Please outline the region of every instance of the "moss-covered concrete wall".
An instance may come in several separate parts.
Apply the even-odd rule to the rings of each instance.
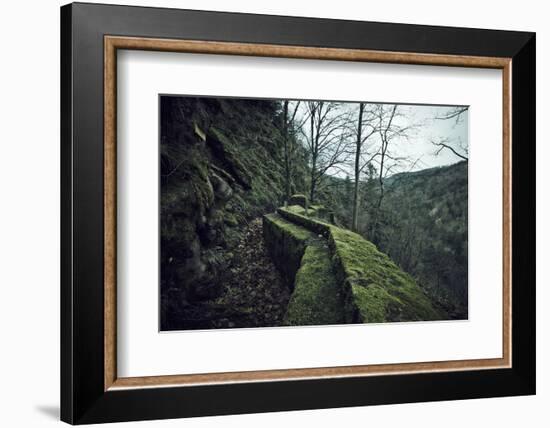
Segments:
[[[293,223],[301,226],[313,232],[326,238],[328,238],[330,231],[330,227],[331,225],[320,220],[317,220],[311,217],[315,215],[315,211],[311,210],[308,211],[308,217],[307,217],[301,213],[305,212],[298,209],[302,207],[291,206],[287,208],[279,208],[277,212],[280,216]]]
[[[345,293],[347,322],[361,322],[366,323],[396,321],[426,321],[444,318],[433,306],[429,299],[412,277],[401,270],[389,257],[378,250],[375,245],[353,232],[336,227],[330,227],[329,245],[332,250],[338,278],[343,284],[343,288]]]
[[[295,288],[290,300],[284,320],[284,325],[327,325],[344,323],[346,319],[344,299],[340,284],[334,271],[331,255],[326,242],[319,240],[307,246],[295,279]]]
[[[357,234],[324,222],[311,216],[309,212],[306,218],[304,208],[291,206],[287,208],[279,208],[277,218],[285,220],[287,229],[289,224],[310,231],[316,239],[326,239],[331,262],[330,270],[336,278],[327,281],[336,289],[343,308],[342,315],[345,323],[366,323],[396,321],[436,320],[445,318],[434,306],[412,277],[401,270],[389,257],[378,250],[375,245]],[[304,301],[309,301],[311,306],[315,301],[321,301],[321,284],[313,288],[310,282],[324,283],[310,266],[314,265],[313,260],[302,260],[302,264],[295,283],[306,282],[310,283],[306,288],[307,300],[300,293],[290,299],[289,315],[299,311],[304,314],[309,313],[304,307]],[[305,251],[309,259],[321,257],[318,251]],[[317,266],[316,273],[328,271],[326,265]],[[294,322],[303,321],[304,317],[291,316]],[[305,316],[306,320],[310,318],[318,320],[319,318],[310,314]],[[291,306],[299,302],[301,306],[294,310]],[[337,323],[330,317],[323,317],[332,320],[328,323]],[[283,260],[284,253],[277,256]],[[297,284],[295,293],[301,289]],[[305,275],[310,275],[307,281]]]
[[[288,286],[293,290],[296,273],[300,267],[301,261],[309,239],[314,235],[309,231],[286,220],[276,213],[263,216],[263,234],[266,247],[274,263],[280,272]]]

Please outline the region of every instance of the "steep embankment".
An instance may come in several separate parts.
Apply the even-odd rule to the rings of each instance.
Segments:
[[[264,216],[264,240],[276,264],[283,272],[287,282],[294,286],[285,319],[286,325],[303,325],[428,320],[445,319],[444,315],[437,310],[413,279],[396,266],[386,255],[377,250],[376,246],[355,233],[314,218],[315,210],[310,210],[307,217],[303,208],[298,205],[279,209],[276,214]]]
[[[231,266],[235,261],[239,241],[253,219],[273,210],[280,204],[283,192],[284,177],[280,146],[280,114],[276,102],[266,101],[162,96],[161,101],[161,142],[160,146],[161,164],[161,329],[197,328],[192,321],[182,323],[181,313],[173,307],[185,306],[188,313],[211,313],[209,305],[224,292],[224,286],[231,278]],[[294,183],[303,183],[305,172],[305,161],[300,164],[299,155],[295,165]]]

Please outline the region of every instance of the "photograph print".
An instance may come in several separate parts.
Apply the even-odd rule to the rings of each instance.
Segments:
[[[159,95],[160,277],[160,331],[431,321],[468,320],[468,106],[395,104],[381,102],[243,98]]]

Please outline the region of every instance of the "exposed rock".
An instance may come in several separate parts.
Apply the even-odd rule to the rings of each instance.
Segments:
[[[212,163],[209,165],[212,171],[216,173],[231,185],[235,184],[235,179],[226,171],[222,168],[219,167]]]
[[[215,128],[211,128],[206,141],[211,149],[213,154],[222,164],[224,169],[242,186],[246,189],[251,189],[251,178],[244,167],[231,149],[231,144],[223,134]]]
[[[216,172],[211,172],[210,179],[216,199],[216,202],[224,202],[230,199],[233,193],[231,186],[222,178],[215,173]]]
[[[202,141],[206,141],[206,136],[204,132],[197,124],[198,123],[194,123],[194,131],[195,133]]]
[[[206,305],[211,309],[197,306],[221,296],[232,274],[234,260],[238,259],[236,248],[254,219],[274,210],[281,203],[284,185],[284,173],[276,139],[280,137],[277,103],[270,101],[261,101],[182,97],[161,97],[161,223],[161,245],[160,266],[161,272],[162,320],[173,319],[176,313],[181,314],[181,305],[192,305],[194,309],[186,310],[186,324],[206,326],[222,325],[221,316],[246,319],[248,314]],[[303,187],[306,161],[295,164],[293,181]],[[279,312],[283,313],[287,303],[272,301],[273,306],[281,305]],[[200,321],[200,310],[205,310],[204,319]],[[242,326],[244,322],[234,321],[237,326]]]

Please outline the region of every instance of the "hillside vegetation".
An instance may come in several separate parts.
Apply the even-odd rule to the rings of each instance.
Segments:
[[[395,174],[384,181],[384,200],[377,213],[374,208],[379,192],[375,183],[367,180],[362,187],[363,197],[361,217],[363,226],[358,232],[373,242],[404,270],[413,276],[439,306],[448,313],[450,318],[462,319],[467,317],[468,291],[468,162],[462,161],[453,165],[406,173]],[[336,183],[324,197],[325,202],[331,201],[342,225],[351,222],[349,210],[345,206],[350,193],[348,180],[333,179]],[[373,231],[369,226],[374,211],[377,215],[377,229]]]
[[[468,294],[468,163],[463,161],[448,167],[434,168],[413,173],[394,175],[388,186],[388,193],[384,209],[387,220],[377,243],[405,270],[412,273],[446,309],[452,318],[467,318]]]

